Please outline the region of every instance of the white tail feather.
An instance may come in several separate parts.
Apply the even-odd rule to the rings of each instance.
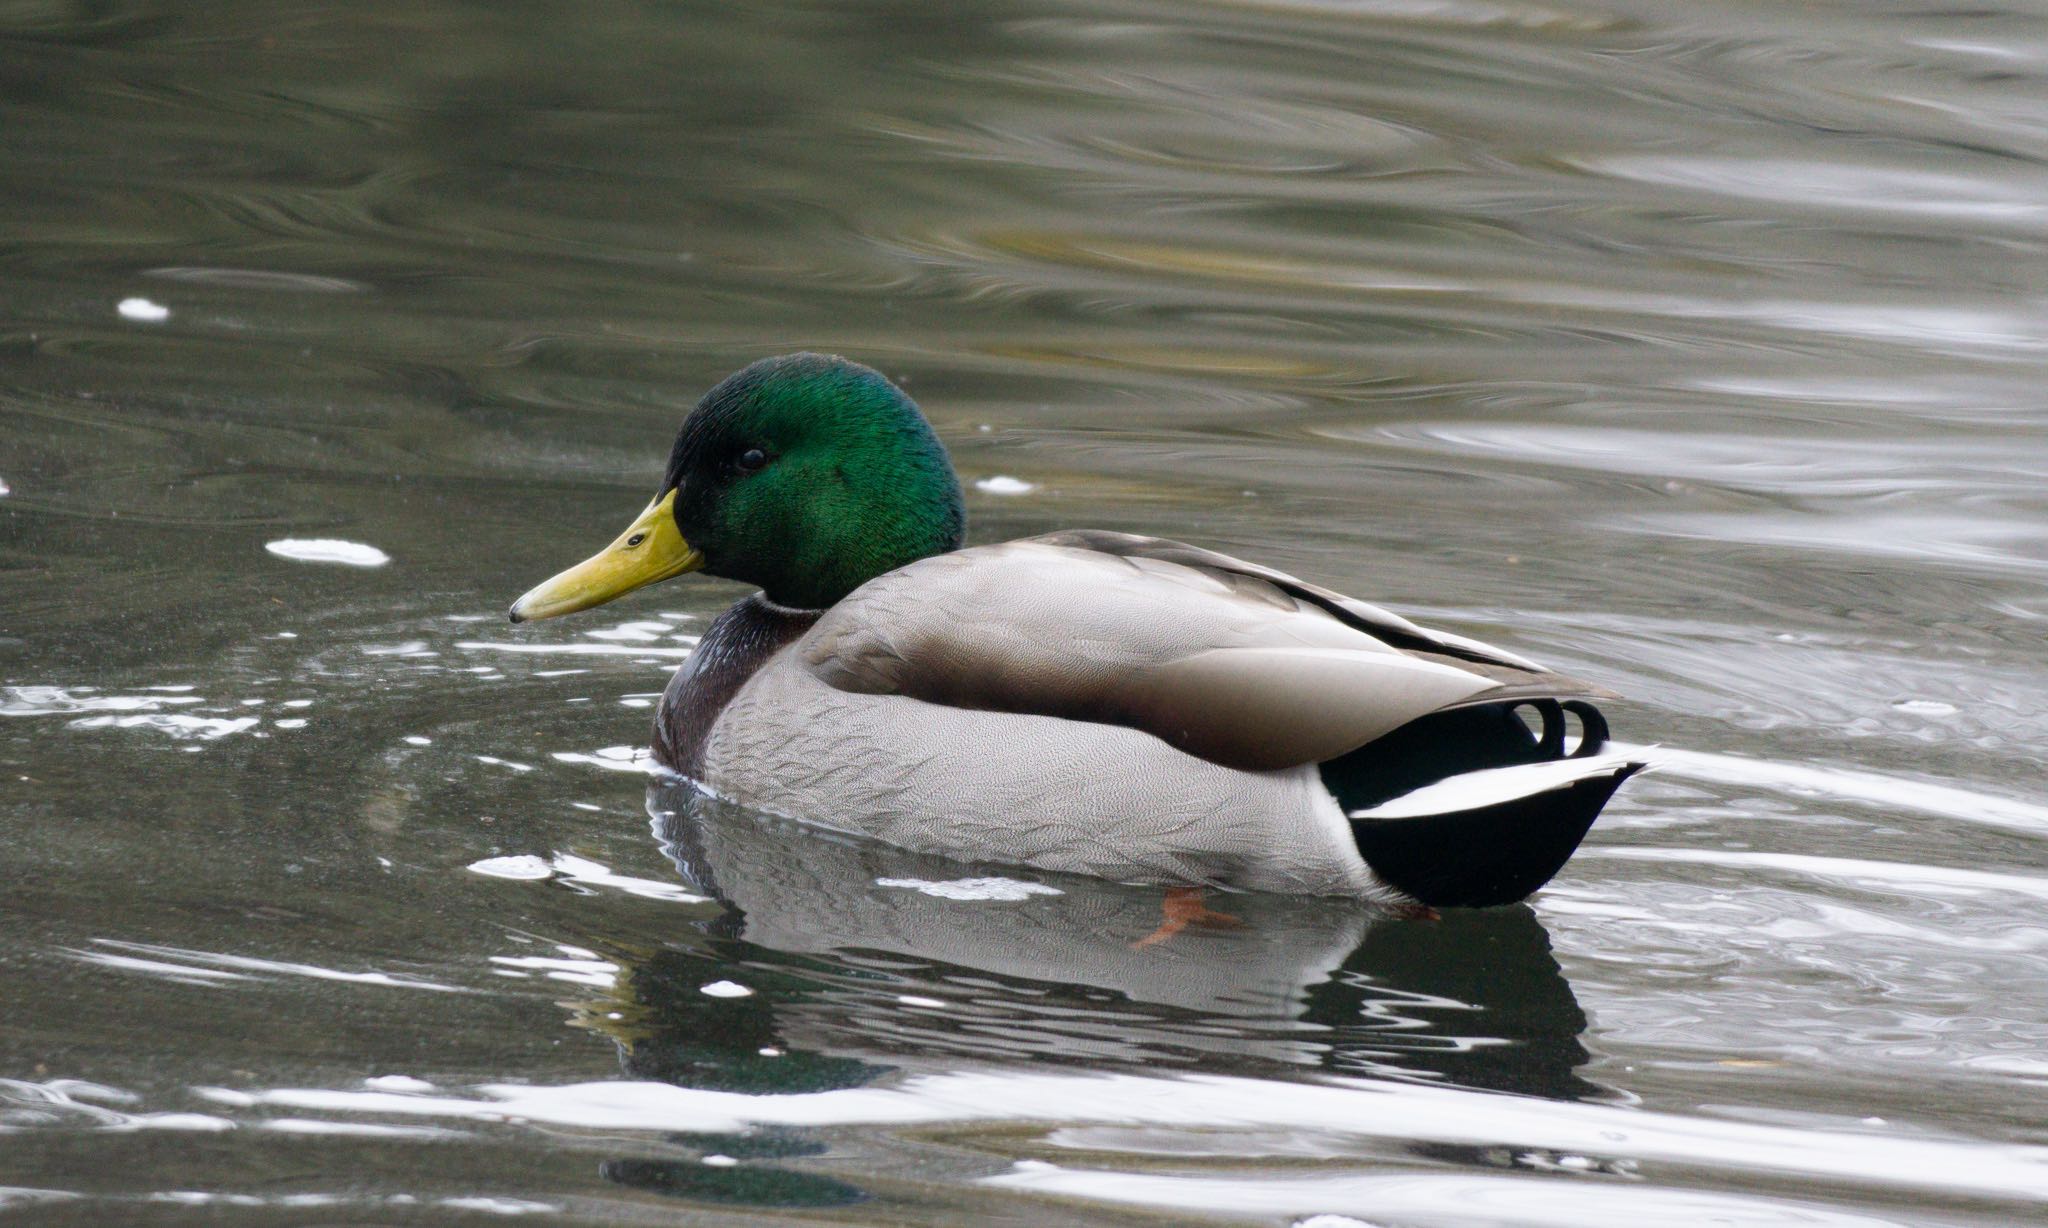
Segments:
[[[1641,758],[1620,752],[1581,758],[1563,759],[1482,770],[1454,776],[1422,787],[1369,808],[1347,812],[1354,819],[1401,819],[1468,811],[1566,787],[1583,780],[1614,773],[1642,763]]]

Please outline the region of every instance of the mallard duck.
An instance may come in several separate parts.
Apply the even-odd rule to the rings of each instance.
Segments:
[[[1081,529],[968,549],[962,491],[946,450],[913,400],[877,371],[842,358],[803,353],[757,361],[710,389],[679,430],[658,495],[606,549],[528,591],[510,609],[513,622],[560,616],[694,570],[760,587],[714,620],[658,704],[653,751],[661,763],[740,806],[845,830],[917,852],[1147,883],[1357,897],[1397,906],[1481,906],[1521,900],[1555,875],[1636,761],[1605,751],[1607,725],[1592,701],[1613,694],[1471,639],[1435,630],[1267,567],[1171,540]]]

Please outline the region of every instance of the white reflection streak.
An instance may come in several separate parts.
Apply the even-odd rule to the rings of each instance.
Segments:
[[[656,760],[646,747],[609,746],[588,754],[577,752],[554,752],[551,757],[558,762],[593,766],[607,770],[654,776],[664,776],[673,774]]]
[[[391,1125],[379,1123],[344,1122],[301,1118],[280,1118],[262,1122],[258,1128],[267,1132],[297,1135],[432,1140],[469,1137],[465,1132],[440,1127]]]
[[[253,1094],[260,1103],[333,1112],[455,1117],[492,1122],[514,1115],[539,1123],[598,1129],[729,1131],[755,1126],[903,1125],[994,1120],[1286,1129],[1346,1136],[1478,1146],[1511,1146],[1607,1158],[1626,1158],[1851,1180],[1886,1186],[1964,1190],[1986,1195],[2038,1197],[2048,1186],[2048,1148],[1904,1137],[1881,1133],[1779,1127],[1405,1084],[1286,1085],[1221,1075],[1165,1079],[1140,1076],[1008,1075],[965,1072],[914,1077],[899,1085],[769,1097],[624,1081],[542,1087],[502,1084],[478,1088],[486,1099],[280,1088]]]
[[[40,1202],[54,1202],[75,1200],[84,1196],[72,1191],[31,1187],[0,1186],[0,1210],[12,1206]]]
[[[260,724],[259,718],[208,718],[177,714],[145,714],[147,715],[85,717],[70,722],[70,727],[80,729],[129,728],[152,728],[176,737],[194,737],[204,740],[212,740],[249,730]]]
[[[75,948],[59,948],[62,952],[83,962],[118,970],[148,973],[189,984],[210,985],[230,981],[246,981],[255,979],[247,974],[219,969],[177,964]]]
[[[600,989],[610,989],[615,983],[618,970],[616,964],[599,959],[559,959],[547,957],[526,957],[492,956],[490,962],[509,968],[541,971],[549,979],[581,984]]]
[[[1948,892],[1974,895],[1989,892],[2006,892],[2048,900],[2048,880],[1992,872],[1869,860],[1780,853],[1639,847],[1592,847],[1583,848],[1576,856],[1602,859],[1711,865],[1779,871],[1862,886],[1872,886],[1915,895]]]
[[[561,1211],[560,1205],[521,1199],[481,1196],[447,1197],[428,1201],[409,1194],[361,1196],[321,1192],[264,1195],[183,1189],[158,1192],[141,1196],[139,1201],[195,1207],[215,1205],[241,1207],[320,1208],[341,1206],[407,1208],[429,1205],[508,1216]]]
[[[18,1133],[29,1127],[7,1109],[27,1109],[37,1125],[53,1122],[63,1128],[74,1128],[81,1122],[93,1129],[110,1132],[161,1130],[188,1132],[217,1132],[235,1129],[235,1123],[225,1118],[202,1114],[169,1112],[131,1113],[109,1108],[94,1101],[131,1104],[139,1098],[132,1092],[74,1079],[53,1079],[42,1083],[0,1078],[0,1134]]]
[[[1337,1208],[1367,1210],[1373,1221],[1347,1220],[1325,1214],[1301,1222],[1296,1228],[1390,1222],[1510,1222],[1535,1228],[1633,1228],[1648,1224],[1711,1224],[1816,1228],[1904,1228],[1907,1222],[1840,1211],[1820,1205],[1761,1197],[1525,1177],[1425,1174],[1263,1179],[1238,1176],[1226,1179],[1064,1168],[1025,1161],[1010,1173],[984,1179],[984,1184],[1011,1190],[1212,1214],[1301,1215]]]
[[[2048,806],[1941,785],[1845,768],[1804,766],[1702,752],[1609,744],[1615,752],[1646,759],[1659,773],[1725,784],[1748,785],[1842,798],[1888,808],[1905,808],[1944,817],[2034,832],[2048,832]]]
[[[0,716],[44,716],[85,714],[70,722],[68,727],[83,729],[122,728],[154,728],[180,738],[195,737],[207,741],[245,731],[261,723],[256,717],[227,718],[209,717],[159,711],[167,706],[203,703],[203,697],[181,694],[157,694],[145,696],[99,695],[90,687],[70,688],[40,685],[0,687]],[[191,688],[151,687],[153,691],[186,690]]]
[[[351,983],[455,993],[475,992],[469,989],[402,975],[379,972],[349,972],[308,964],[269,960],[253,957],[191,950],[95,937],[93,945],[174,960],[190,961],[185,965],[169,965],[190,975],[208,975],[212,969],[226,968]],[[89,958],[92,952],[76,952],[78,958]]]
[[[533,855],[518,855],[489,858],[470,864],[467,868],[472,872],[489,877],[525,881],[541,881],[558,878],[570,884],[587,888],[607,888],[639,897],[685,903],[703,903],[707,897],[686,890],[676,883],[619,874],[601,863],[568,853],[555,852],[550,860]]]
[[[548,654],[582,656],[613,656],[633,658],[649,657],[683,659],[689,656],[693,648],[671,648],[636,645],[581,643],[515,643],[480,641],[460,641],[454,647],[468,651],[495,651],[524,654]],[[695,641],[695,637],[673,637]]]
[[[204,702],[202,697],[184,694],[161,694],[146,696],[99,695],[90,687],[67,688],[42,685],[22,685],[0,688],[0,715],[15,716],[58,715],[89,712],[153,712],[167,705],[185,705]],[[169,690],[169,688],[148,688],[152,690]]]

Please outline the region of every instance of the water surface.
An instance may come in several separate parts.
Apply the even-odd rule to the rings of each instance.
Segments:
[[[0,4],[0,1134],[0,1223],[739,1222],[1432,1225],[2009,1225],[2048,1204],[2048,663],[2048,404],[2048,10],[1767,4],[974,0],[949,6]],[[1562,875],[1529,905],[1404,923],[1331,902],[1237,896],[1223,925],[1152,944],[1157,893],[889,854],[724,811],[650,779],[639,760],[656,691],[737,586],[694,578],[558,624],[505,626],[511,597],[613,535],[653,490],[673,427],[704,387],[747,360],[808,346],[879,365],[922,401],[966,476],[976,541],[1080,525],[1167,534],[1252,557],[1614,686],[1617,736],[1657,748]]]

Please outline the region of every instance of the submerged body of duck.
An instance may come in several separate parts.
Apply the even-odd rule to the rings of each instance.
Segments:
[[[960,489],[944,450],[913,403],[877,372],[836,358],[799,354],[753,364],[712,389],[681,429],[661,495],[611,547],[520,598],[514,620],[567,613],[695,569],[763,586],[720,616],[666,690],[656,720],[656,757],[737,804],[864,834],[914,851],[1145,882],[1362,897],[1395,904],[1480,905],[1516,901],[1549,881],[1636,762],[1602,752],[1606,723],[1588,701],[1609,693],[1472,640],[1436,631],[1256,564],[1164,540],[1083,530],[964,550]],[[1567,712],[1580,727],[1568,751]]]

